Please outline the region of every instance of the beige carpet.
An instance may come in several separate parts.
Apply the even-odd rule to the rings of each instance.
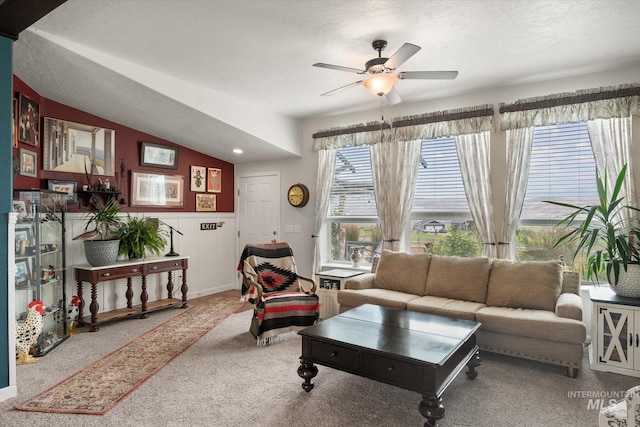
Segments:
[[[144,334],[117,350],[80,371],[69,378],[23,403],[16,405],[16,409],[28,411],[103,415],[150,377],[156,373],[174,358],[188,348],[216,325],[243,305],[237,298],[222,296],[215,296],[202,303],[187,309],[180,315]]]
[[[42,425],[47,426],[210,426],[320,427],[351,426],[423,426],[424,420],[418,412],[419,394],[320,366],[313,390],[308,394],[301,389],[302,380],[297,374],[301,345],[299,337],[268,347],[258,347],[248,331],[251,315],[250,310],[232,314],[136,389],[103,416],[16,411],[13,404],[27,400],[124,344],[147,329],[151,329],[177,314],[175,310],[155,313],[147,319],[124,321],[101,327],[100,332],[73,336],[34,365],[18,366],[18,398],[0,404],[0,426]],[[564,369],[541,363],[486,353],[475,380],[469,380],[462,374],[454,380],[443,396],[447,413],[440,423],[442,427],[550,426],[577,427],[596,426],[598,402],[638,384],[640,380],[620,375],[590,371],[586,354],[577,380],[564,377]]]

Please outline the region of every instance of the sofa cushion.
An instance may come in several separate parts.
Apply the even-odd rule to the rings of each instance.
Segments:
[[[337,301],[340,306],[355,307],[364,304],[373,304],[393,308],[402,309],[406,309],[407,302],[418,297],[417,295],[383,289],[370,289],[348,290],[340,290],[337,295]]]
[[[586,337],[586,329],[584,324],[579,320],[557,317],[553,311],[500,307],[484,307],[477,311],[476,320],[481,323],[481,329],[505,334],[578,344],[584,343]]]
[[[378,265],[374,282],[376,288],[408,293],[421,296],[424,295],[430,260],[429,254],[411,254],[384,250],[381,255]]]
[[[474,321],[476,317],[476,312],[480,309],[487,306],[485,304],[474,302],[431,296],[424,296],[412,300],[407,303],[407,310],[431,314],[461,319]]]
[[[426,295],[481,303],[485,303],[487,296],[487,286],[489,279],[491,267],[491,261],[485,257],[461,257],[432,255],[426,283]]]
[[[489,278],[488,291],[486,302],[488,306],[535,309],[554,311],[556,303],[561,291],[562,283],[562,267],[558,261],[544,261],[514,262],[503,260],[494,260]]]

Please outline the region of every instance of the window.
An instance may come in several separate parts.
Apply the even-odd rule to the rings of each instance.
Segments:
[[[556,201],[582,206],[597,203],[596,174],[595,162],[587,127],[585,122],[536,127],[534,133],[529,178],[519,226],[516,233],[516,259],[521,260],[546,260],[564,258],[576,271],[581,271],[583,259],[572,260],[574,247],[564,246],[553,250],[553,245],[565,231],[554,226],[571,211],[545,202],[545,200]]]
[[[377,213],[372,176],[370,152],[368,145],[353,147],[345,147],[337,151],[329,211],[327,220],[330,232],[330,262],[350,262],[350,252],[353,247],[363,248],[363,264],[370,263],[376,250],[380,251],[381,233],[377,218]]]
[[[481,254],[481,248],[469,209],[461,174],[454,137],[446,137],[429,140],[423,140],[421,153],[420,166],[418,174],[410,224],[411,228],[411,252],[420,252],[425,251],[440,255],[451,255],[472,256]]]

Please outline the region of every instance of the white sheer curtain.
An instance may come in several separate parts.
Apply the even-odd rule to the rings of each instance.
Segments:
[[[403,235],[405,226],[409,218],[414,196],[421,149],[421,139],[411,141],[385,142],[376,144],[371,147],[371,153],[372,171],[378,216],[383,237],[385,249],[396,251],[400,250],[400,241]]]
[[[515,237],[520,215],[524,201],[528,179],[533,139],[534,127],[506,130],[507,152],[506,182],[505,193],[505,207],[500,240],[497,244],[497,258],[515,260]]]
[[[622,188],[621,193],[625,200],[624,204],[635,206],[636,202],[633,172],[630,155],[631,127],[631,117],[621,118],[598,119],[588,121],[587,125],[598,172],[601,177],[607,175],[609,184],[613,187],[616,178],[622,169],[624,165],[628,165],[627,170],[627,178]],[[631,212],[625,211],[626,217],[622,219],[627,227],[631,224],[632,218]]]
[[[477,230],[483,242],[483,248],[482,255],[492,258],[496,257],[497,253],[495,241],[495,229],[490,180],[490,131],[485,131],[480,133],[456,136],[455,138],[461,173],[466,195],[473,220]]]
[[[312,237],[314,244],[314,255],[313,259],[312,272],[314,276],[317,270],[321,265],[320,235],[329,208],[331,189],[334,175],[335,163],[337,148],[329,148],[318,151],[318,171],[317,175],[315,207],[316,211],[314,225],[314,233]]]

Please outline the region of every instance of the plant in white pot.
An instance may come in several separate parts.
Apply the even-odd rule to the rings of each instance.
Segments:
[[[617,295],[640,298],[640,255],[637,244],[640,240],[640,230],[637,226],[625,223],[625,218],[631,217],[630,212],[635,213],[640,212],[637,208],[625,204],[620,194],[626,175],[627,166],[625,165],[617,177],[612,189],[606,175],[603,179],[598,175],[596,179],[598,194],[598,204],[581,207],[560,202],[546,201],[552,204],[574,210],[556,225],[571,229],[557,241],[554,248],[565,243],[578,242],[574,255],[574,259],[582,250],[586,250],[586,279],[595,279],[599,284],[599,275],[605,273],[611,287]]]
[[[86,221],[85,232],[73,238],[73,240],[84,240],[85,252],[88,263],[94,267],[113,264],[117,260],[120,241],[117,237],[117,232],[121,224],[121,221],[118,216],[120,209],[119,203],[113,199],[108,199],[105,203],[99,198],[92,198],[90,205],[90,211],[85,215]]]

